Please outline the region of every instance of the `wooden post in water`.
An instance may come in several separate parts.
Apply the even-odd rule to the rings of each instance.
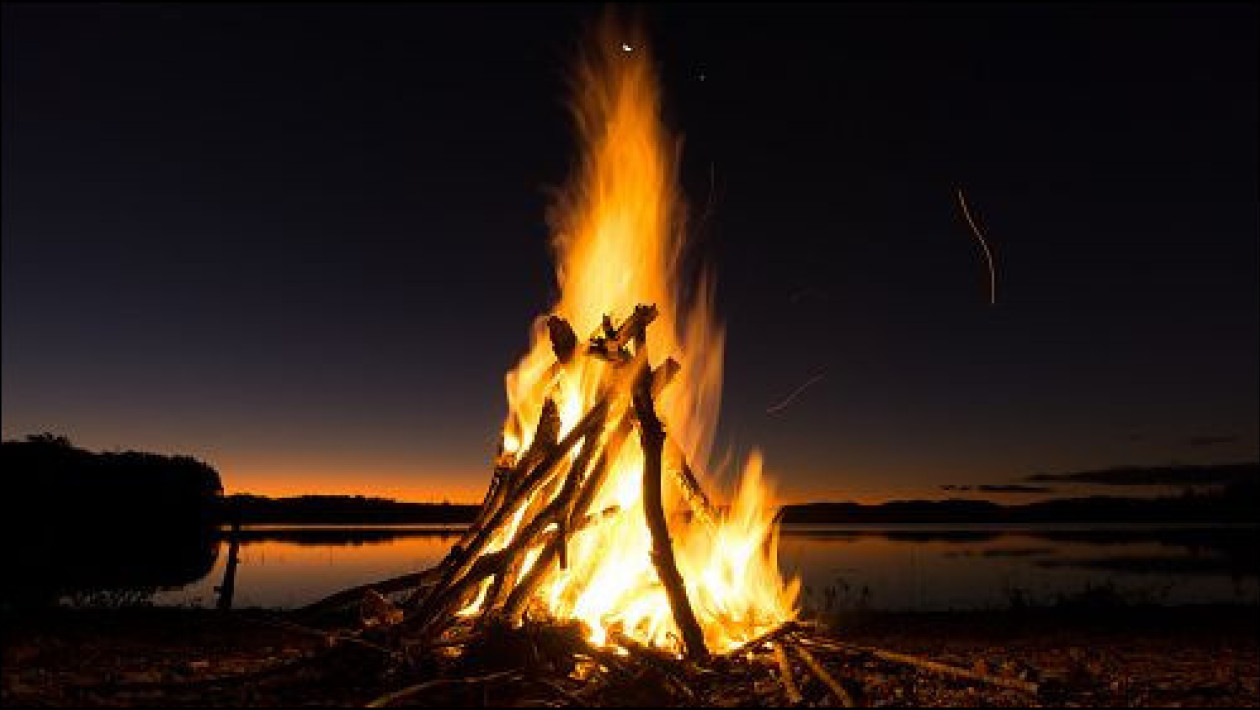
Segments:
[[[215,587],[215,591],[219,593],[217,608],[221,611],[227,611],[232,608],[234,593],[236,571],[239,560],[240,528],[241,527],[239,511],[234,510],[232,516],[232,523],[229,535],[229,552],[221,585]]]

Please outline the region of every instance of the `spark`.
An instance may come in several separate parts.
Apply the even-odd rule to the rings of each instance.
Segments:
[[[634,48],[630,45],[626,43],[622,43],[621,47],[623,51],[627,53],[632,52]]]
[[[956,194],[964,216],[972,232],[982,247],[984,253],[989,274],[990,296],[990,305],[996,305],[996,273],[992,255],[989,245],[973,219],[964,195],[962,189],[958,187]]]
[[[767,415],[773,415],[781,411],[787,407],[808,388],[825,378],[823,372],[815,375],[799,386],[794,390],[783,400],[765,410]]]

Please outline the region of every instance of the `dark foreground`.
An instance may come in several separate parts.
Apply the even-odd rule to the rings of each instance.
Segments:
[[[871,706],[1249,706],[1260,704],[1260,623],[1253,607],[1185,607],[914,614],[864,613],[836,619],[825,637],[942,662],[991,676],[1037,683],[1036,693],[941,674],[910,664],[814,647],[816,659],[842,683],[858,705]],[[332,646],[327,636],[290,624],[292,617],[272,612],[142,608],[118,610],[62,610],[34,615],[6,615],[3,633],[2,703],[6,706],[199,706],[364,705],[417,680],[392,677],[371,659],[380,652],[354,643]],[[477,682],[442,682],[397,703],[430,705],[646,705],[682,699],[662,690],[673,685],[667,663],[652,671],[649,664],[627,683],[590,693],[581,681],[491,668],[466,675]],[[687,703],[781,706],[787,697],[771,655],[763,673],[732,677],[730,692],[706,693]],[[804,706],[837,704],[833,694],[802,662],[788,655]]]

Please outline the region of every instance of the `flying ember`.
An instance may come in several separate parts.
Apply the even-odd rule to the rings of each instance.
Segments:
[[[724,336],[714,311],[712,279],[684,275],[684,206],[677,183],[677,140],[662,124],[660,94],[649,49],[642,34],[606,20],[575,74],[572,108],[581,143],[581,161],[550,212],[560,298],[548,314],[535,321],[530,350],[506,377],[508,412],[494,476],[478,519],[443,563],[436,588],[415,602],[421,624],[436,630],[456,617],[480,615],[518,624],[527,618],[580,621],[591,643],[604,644],[615,635],[690,655],[728,650],[795,617],[799,582],[784,579],[777,566],[775,508],[756,453],[749,459],[730,502],[716,506],[706,494],[707,463],[720,401]]]

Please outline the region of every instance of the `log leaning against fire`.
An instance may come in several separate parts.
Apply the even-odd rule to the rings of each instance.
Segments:
[[[664,428],[655,411],[650,389],[650,377],[645,374],[635,386],[633,400],[644,457],[643,478],[643,504],[645,519],[651,535],[651,559],[665,591],[675,623],[682,634],[685,652],[692,659],[706,658],[708,654],[703,635],[687,595],[685,585],[677,566],[662,504],[662,452],[665,439]],[[636,339],[640,351],[645,350],[645,338],[641,336]]]
[[[652,558],[689,657],[701,658],[707,655],[704,639],[676,565],[661,502],[661,480],[664,446],[669,444],[669,472],[675,477],[695,518],[713,527],[717,516],[676,443],[669,440],[655,410],[655,400],[681,368],[670,358],[653,370],[648,364],[645,329],[658,317],[655,306],[640,306],[617,327],[607,317],[588,343],[580,349],[571,325],[557,315],[547,318],[546,325],[558,363],[552,368],[562,368],[579,353],[604,359],[614,367],[594,407],[560,440],[558,409],[550,398],[544,403],[531,445],[518,458],[502,452],[496,459],[494,477],[476,519],[436,570],[432,586],[417,591],[405,605],[409,612],[400,628],[419,632],[420,638],[432,638],[453,621],[456,612],[470,604],[480,587],[490,579],[482,604],[482,623],[493,616],[519,624],[531,598],[556,564],[567,567],[569,538],[614,513],[607,510],[592,516],[589,510],[622,446],[637,423],[644,452],[644,520],[652,535]],[[518,512],[521,523],[505,548],[487,554],[486,549]],[[631,401],[613,426],[607,421],[610,408],[622,405],[627,390]],[[528,552],[538,549],[539,554],[526,574],[519,576]],[[567,472],[560,466],[571,458]]]

